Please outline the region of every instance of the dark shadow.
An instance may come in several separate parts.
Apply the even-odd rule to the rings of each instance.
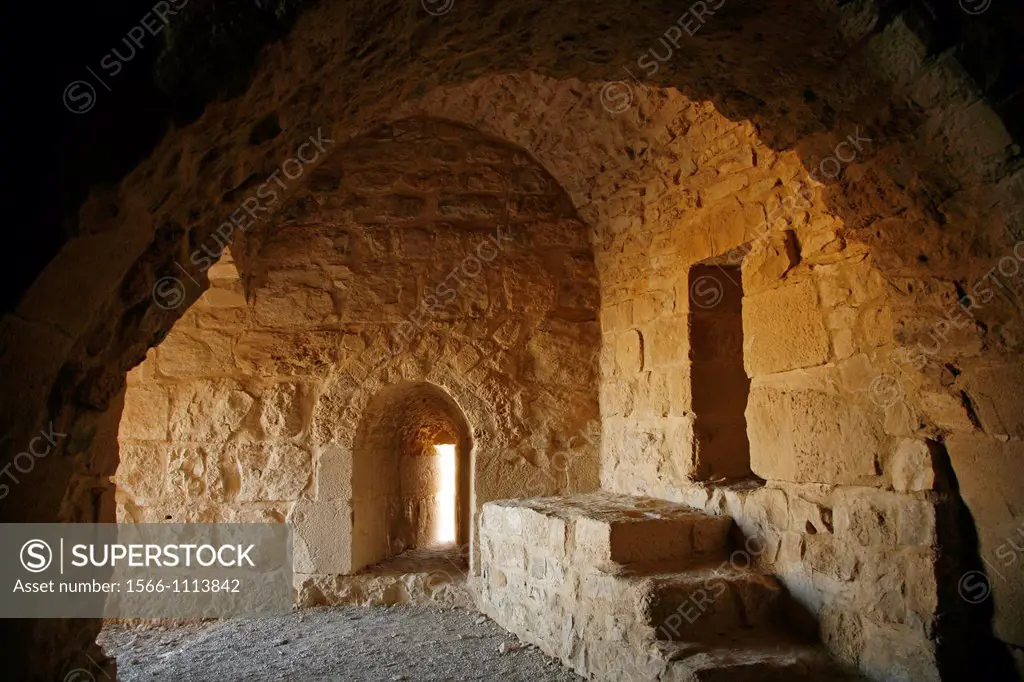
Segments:
[[[993,623],[995,608],[991,580],[981,555],[979,538],[973,516],[960,495],[958,481],[949,455],[943,441],[928,441],[936,471],[936,486],[938,497],[936,512],[937,542],[941,552],[935,566],[938,595],[938,616],[935,624],[938,662],[942,679],[950,682],[973,679],[984,669],[984,680],[1020,681],[1012,656],[1006,645],[993,635]]]

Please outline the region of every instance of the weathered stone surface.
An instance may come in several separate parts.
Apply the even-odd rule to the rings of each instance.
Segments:
[[[183,384],[171,397],[170,435],[171,441],[196,443],[207,442],[225,442],[240,428],[255,404],[255,398],[239,384],[230,380],[196,380]]]
[[[167,469],[168,465],[168,447],[164,444],[134,444],[121,442],[120,447],[120,456],[121,462],[118,467],[115,481],[119,491],[119,498],[123,493],[139,504],[147,504],[163,499],[168,485]]]
[[[203,447],[175,446],[170,449],[167,466],[167,473],[169,488],[166,492],[167,498],[187,507],[198,502],[213,506],[225,499],[226,483],[223,468],[225,458],[223,447]]]
[[[964,375],[963,387],[976,411],[982,430],[998,438],[1024,439],[1024,393],[1020,390],[1024,382],[1024,370],[1019,362],[996,367],[973,369]]]
[[[996,606],[995,628],[1000,639],[1024,646],[1024,625],[1019,616],[1024,610],[1024,553],[1017,548],[1024,547],[1024,522],[1017,501],[1024,498],[1024,481],[1013,473],[1024,454],[1024,445],[1019,440],[1003,443],[982,435],[959,435],[945,441],[961,493],[975,521],[980,543],[979,552],[988,570],[988,581]]]
[[[287,443],[272,444],[271,443],[237,445],[229,450],[224,458],[225,473],[233,479],[233,498],[242,501],[296,501],[310,484],[313,466],[310,452],[306,448]]]
[[[815,390],[779,390],[775,388],[757,386],[752,389],[746,413],[750,438],[752,468],[761,478],[798,482],[853,483],[861,477],[876,475],[876,465],[883,442],[883,436],[878,424],[867,411],[842,400],[838,396]]]
[[[178,333],[169,335],[157,350],[157,366],[160,373],[170,377],[181,378],[220,376],[230,376],[236,372],[232,358],[231,349],[233,340],[231,336],[213,330],[201,332],[195,330],[183,329]]]
[[[351,505],[346,501],[325,503],[302,500],[294,505],[288,519],[294,529],[294,569],[296,573],[328,575],[346,574],[352,571],[352,548],[348,543],[338,542],[339,535],[344,536],[351,534]]]
[[[628,376],[629,375],[643,370],[644,354],[643,338],[639,330],[630,330],[619,335],[616,345],[616,361],[620,371]]]
[[[294,383],[279,383],[262,392],[260,397],[259,420],[264,439],[274,440],[291,438],[298,435],[303,428],[306,409],[305,391],[302,386]]]
[[[935,463],[931,447],[924,441],[907,439],[900,442],[896,449],[890,466],[893,486],[897,492],[910,492],[930,490],[934,487],[936,478]]]
[[[265,328],[275,328],[296,325],[321,323],[334,312],[334,304],[329,292],[315,289],[304,288],[282,292],[268,291],[256,296],[254,300],[253,315],[255,322]]]
[[[120,436],[121,440],[142,440],[165,441],[168,437],[169,409],[170,400],[166,390],[162,386],[150,387],[143,385],[129,387],[121,419]]]
[[[752,296],[746,301],[743,310],[745,336],[753,339],[745,359],[745,367],[750,377],[823,364],[830,356],[829,338],[823,323],[823,312],[819,305],[818,297],[812,282],[804,281]]]
[[[799,249],[795,235],[791,230],[778,233],[773,233],[756,243],[743,262],[743,290],[748,295],[761,290],[771,288],[778,285],[780,280],[799,262]]]
[[[255,331],[245,331],[241,335],[235,349],[235,355],[239,369],[247,375],[274,376],[310,375],[319,376],[327,373],[339,358],[339,346],[345,343],[345,337],[339,338],[338,334],[313,331],[296,334]]]

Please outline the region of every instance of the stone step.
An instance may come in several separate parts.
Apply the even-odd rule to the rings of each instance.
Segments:
[[[572,538],[572,543],[564,548],[569,558],[578,564],[613,573],[623,571],[634,565],[662,565],[676,570],[725,558],[729,550],[730,535],[734,525],[730,517],[710,515],[683,505],[652,498],[597,492],[556,497],[492,502],[485,506],[482,521],[486,530],[519,535],[530,545],[558,553],[567,538]]]
[[[778,612],[784,592],[776,579],[754,571],[718,565],[674,574],[653,576],[639,579],[637,589],[640,596],[638,604],[641,620],[654,631],[654,638],[661,640],[700,642],[728,633],[740,633],[767,625]]]
[[[668,663],[659,677],[660,682],[857,682],[862,678],[841,668],[820,645],[801,641],[784,634],[764,633],[731,633],[705,646],[690,643],[658,642],[658,649]]]
[[[715,517],[683,505],[652,498],[600,493],[570,497],[567,502],[577,515],[575,533],[577,556],[592,556],[598,565],[624,566],[665,563],[673,563],[678,566],[693,565],[724,557],[728,550],[733,521],[728,517]]]
[[[497,622],[592,679],[620,682],[774,682],[833,682],[859,679],[846,676],[817,644],[784,633],[793,626],[782,617],[787,597],[775,578],[730,562],[730,541],[734,525],[730,518],[711,516],[671,502],[604,492],[539,499],[494,501],[485,504],[481,517],[481,604]]]

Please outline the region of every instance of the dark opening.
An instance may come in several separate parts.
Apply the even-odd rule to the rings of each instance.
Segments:
[[[697,480],[731,480],[751,477],[749,444],[746,430],[745,411],[749,393],[750,381],[745,372],[743,359],[742,286],[740,266],[709,264],[696,264],[689,272],[689,318],[692,402],[695,418],[696,457],[694,475]]]

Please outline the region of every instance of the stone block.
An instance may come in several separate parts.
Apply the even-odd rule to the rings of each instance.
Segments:
[[[627,416],[632,412],[635,403],[634,390],[630,382],[616,379],[604,381],[601,387],[600,400],[601,414],[607,416]]]
[[[340,297],[339,317],[345,322],[370,322],[374,323],[406,321],[414,311],[419,311],[416,320],[423,320],[427,313],[423,301],[417,298],[417,272],[410,264],[382,265],[378,263],[371,267],[353,271],[346,268],[330,268],[333,287]],[[459,292],[459,298],[464,297],[466,293],[465,285],[472,278],[463,278],[463,287]],[[435,279],[441,282],[452,270],[447,270]]]
[[[236,372],[232,356],[233,337],[220,331],[208,330],[177,329],[163,340],[156,350],[157,365],[161,374],[177,378],[212,377],[230,375]]]
[[[673,311],[674,295],[672,291],[655,291],[646,292],[638,296],[636,300],[632,302],[635,324],[643,325]]]
[[[890,680],[894,682],[940,682],[941,678],[938,671],[934,641],[930,641],[922,630],[914,627],[889,623],[877,623],[869,619],[862,619],[864,646],[860,655],[859,665],[861,672],[871,679]]]
[[[975,428],[968,412],[964,405],[961,397],[945,390],[932,390],[926,386],[919,390],[915,396],[925,418],[943,430],[958,432],[970,432]],[[903,390],[901,386],[898,390]]]
[[[915,439],[903,439],[899,443],[888,467],[894,489],[898,492],[913,492],[930,490],[934,489],[936,476],[935,465],[933,454],[928,442]]]
[[[237,482],[233,498],[240,501],[290,501],[299,499],[310,483],[312,474],[312,456],[307,448],[287,443],[236,444],[228,451],[229,455],[225,459],[225,468]]]
[[[252,310],[255,323],[262,327],[268,328],[296,326],[305,327],[321,324],[329,315],[334,314],[334,303],[330,293],[326,290],[308,287],[293,287],[288,289],[276,290],[267,288],[258,290],[254,297]]]
[[[617,304],[604,306],[601,310],[601,317],[602,327],[605,332],[613,332],[626,330],[633,325],[634,317],[632,311],[633,301],[626,301]]]
[[[785,572],[789,569],[797,569],[802,570],[802,561],[805,553],[806,545],[806,537],[802,532],[790,531],[782,533],[779,552],[776,561],[779,570]]]
[[[827,362],[830,355],[830,344],[813,282],[791,282],[784,286],[746,298],[743,307],[743,333],[745,339],[752,339],[744,359],[747,375],[753,377],[800,368],[811,367]]]
[[[226,482],[223,474],[224,452],[223,447],[183,446],[174,446],[169,450],[166,474],[168,482],[168,498],[184,506],[197,503],[212,506],[225,500],[226,492]]]
[[[893,547],[898,544],[899,512],[899,503],[905,498],[895,494],[868,488],[845,488],[838,497],[833,511],[836,536],[841,542],[851,542],[867,547]]]
[[[880,425],[867,410],[840,396],[817,390],[782,390],[773,387],[755,386],[751,391],[746,412],[746,419],[750,441],[751,465],[754,472],[764,479],[811,483],[854,483],[864,476],[873,476],[876,472],[876,462],[884,442]]]
[[[678,366],[659,370],[658,374],[663,377],[668,391],[669,414],[674,417],[689,416],[692,412],[692,384],[688,366]]]
[[[352,499],[352,458],[351,453],[339,445],[333,444],[318,448],[314,455],[314,468],[315,500],[323,502],[338,502]]]
[[[645,345],[645,354],[651,368],[659,369],[667,366],[684,364],[688,362],[689,352],[689,327],[687,315],[677,315],[664,318],[650,324],[644,329],[642,334]]]
[[[292,383],[280,383],[266,386],[259,396],[259,422],[264,439],[274,440],[291,438],[299,434],[304,424],[306,408],[304,391],[301,385]]]
[[[1024,392],[1020,391],[1024,383],[1024,368],[1019,362],[995,367],[967,368],[958,382],[970,397],[984,432],[1000,438],[1024,439]]]
[[[743,499],[743,518],[755,521],[758,527],[778,532],[788,529],[790,525],[790,499],[785,491],[775,488],[763,487],[753,491]]]
[[[327,574],[346,574],[353,570],[351,549],[352,545],[351,508],[347,502],[316,502],[308,500],[300,500],[295,504],[288,519],[294,530],[294,570],[298,573]]]
[[[292,332],[246,331],[241,335],[235,348],[235,357],[240,371],[251,376],[321,376],[336,366],[343,348],[359,339],[356,335],[333,332],[308,331]],[[345,351],[345,355],[358,353],[359,348]]]
[[[905,583],[904,591],[910,622],[920,623],[923,629],[930,630],[935,617],[939,611],[938,585],[935,576],[935,568],[938,552],[932,548],[918,548],[901,551],[899,556],[900,562],[904,567]]]
[[[552,220],[571,216],[574,212],[571,202],[561,195],[512,195],[509,201],[509,214],[514,218],[520,220]]]
[[[571,386],[586,385],[595,380],[597,375],[596,353],[581,352],[578,341],[565,334],[538,329],[527,342],[527,348],[537,380],[545,384]]]
[[[834,523],[834,512],[832,507],[815,500],[809,499],[795,493],[790,499],[790,517],[787,523],[787,527],[796,531],[811,534],[833,534],[835,530]]]
[[[787,230],[779,232],[772,232],[764,239],[758,241],[744,260],[742,269],[743,283],[743,290],[748,296],[760,291],[777,286],[782,278],[800,261],[799,249],[794,232]]]
[[[852,546],[829,535],[809,535],[804,538],[805,546],[803,561],[805,565],[813,571],[824,575],[830,579],[839,582],[852,582],[858,577],[859,563],[857,556]]]
[[[726,175],[713,184],[702,190],[701,194],[706,205],[712,205],[730,195],[740,191],[749,184],[749,178],[744,174],[734,174],[730,175]]]
[[[505,202],[501,196],[490,194],[442,194],[438,199],[437,211],[440,216],[447,219],[496,221],[502,219],[506,213]]]
[[[375,220],[413,220],[422,214],[426,206],[426,201],[420,196],[392,194],[380,198],[375,207],[375,215],[371,216]],[[357,213],[357,220],[360,219]]]
[[[170,402],[166,389],[159,385],[142,386],[138,385],[130,385],[126,391],[124,407],[120,421],[119,440],[144,440],[167,441],[168,429]]]
[[[630,498],[618,498],[602,493],[598,500],[610,498],[614,501],[606,505],[587,496],[567,498],[566,503],[579,516],[575,523],[575,555],[577,559],[594,562],[598,565],[648,563],[673,560],[682,562],[713,558],[724,553],[732,523],[728,517],[713,517],[669,502],[653,501],[642,510],[623,508],[617,506]]]
[[[695,571],[652,581],[640,601],[644,621],[654,632],[654,637],[660,640],[696,642],[716,639],[724,634],[762,625],[777,612],[782,591],[775,579],[753,572],[724,569],[715,569],[708,571]]]
[[[907,496],[896,501],[897,529],[897,538],[900,545],[930,547],[936,544],[937,538],[935,507],[930,501]]]
[[[255,403],[255,399],[236,382],[228,380],[197,380],[177,385],[171,393],[169,430],[172,441],[202,443],[227,441],[241,426]]]
[[[857,665],[859,657],[864,645],[864,634],[860,616],[856,613],[838,606],[831,606],[824,608],[819,618],[819,628],[822,641],[833,655],[842,663],[853,666]]]
[[[163,443],[119,443],[120,462],[113,478],[119,493],[128,495],[137,505],[148,505],[160,500],[165,496],[167,485],[168,446]]]

